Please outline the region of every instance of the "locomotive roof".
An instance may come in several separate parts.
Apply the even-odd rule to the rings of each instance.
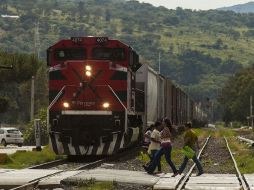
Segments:
[[[109,37],[102,37],[96,36],[98,37],[92,36],[86,36],[84,37],[72,37],[69,39],[63,39],[59,41],[49,48],[56,47],[69,46],[73,46],[80,45],[78,46],[87,45],[96,45],[107,46],[109,41],[111,45],[113,45],[121,47],[129,48],[133,49],[133,48],[118,40],[107,38]]]

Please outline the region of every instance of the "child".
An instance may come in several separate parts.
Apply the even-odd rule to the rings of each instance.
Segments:
[[[160,148],[160,132],[162,128],[162,123],[157,121],[154,126],[156,128],[152,131],[151,136],[151,142],[148,149],[148,153],[150,154],[151,163],[153,161],[155,154]],[[158,162],[158,172],[161,172],[161,168],[160,159]],[[146,168],[146,165],[143,167]]]
[[[154,128],[154,127],[153,123],[149,128],[148,127],[144,135],[143,148],[145,148],[146,151],[148,151],[148,148],[151,142],[151,134]]]

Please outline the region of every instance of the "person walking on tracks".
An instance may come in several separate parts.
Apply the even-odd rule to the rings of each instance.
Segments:
[[[143,165],[144,168],[148,167],[152,162],[154,159],[156,153],[160,148],[161,139],[160,138],[160,132],[162,128],[161,122],[157,121],[154,125],[154,129],[151,134],[151,142],[148,148],[148,153],[150,158],[150,162],[145,165]],[[161,172],[161,167],[160,160],[159,158],[157,166],[158,170],[158,172]]]
[[[180,167],[179,170],[179,174],[181,174],[184,170],[187,164],[189,159],[192,159],[195,163],[197,167],[198,171],[197,177],[203,174],[203,169],[200,162],[197,157],[196,154],[197,149],[199,149],[198,138],[197,134],[192,130],[192,124],[189,122],[185,124],[185,126],[187,129],[184,136],[184,144],[183,151],[185,155],[183,162]]]
[[[152,162],[151,163],[148,167],[145,167],[145,169],[149,174],[153,174],[154,171],[157,165],[158,165],[162,155],[164,154],[167,162],[173,171],[173,173],[174,173],[172,177],[175,177],[178,173],[176,168],[174,164],[171,159],[171,154],[172,146],[170,137],[171,137],[170,129],[172,126],[170,121],[170,125],[165,125],[165,120],[164,123],[163,129],[161,132],[161,147],[159,151],[157,151]]]
[[[153,124],[148,128],[147,129],[144,135],[143,146],[143,147],[147,152],[148,150],[149,146],[151,142],[151,136],[152,132],[154,129],[154,125]]]

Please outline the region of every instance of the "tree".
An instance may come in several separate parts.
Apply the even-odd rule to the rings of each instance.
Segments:
[[[111,18],[111,14],[109,10],[107,9],[105,13],[105,20],[108,22],[110,22]]]
[[[220,100],[220,102],[224,107],[224,120],[227,121],[239,121],[243,122],[246,121],[246,116],[250,115],[249,114],[249,97],[254,94],[254,68],[247,68],[240,71],[230,78],[226,83],[222,90],[221,96],[219,100]]]
[[[2,113],[6,112],[9,106],[9,102],[7,98],[5,97],[0,97],[0,113]]]
[[[218,49],[222,49],[223,43],[222,39],[218,38],[220,39],[216,39],[218,40],[214,43],[213,48]]]

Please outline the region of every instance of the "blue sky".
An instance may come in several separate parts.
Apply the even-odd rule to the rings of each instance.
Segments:
[[[164,6],[170,9],[174,9],[177,7],[187,8],[189,9],[204,10],[213,9],[227,6],[231,6],[233,5],[246,3],[252,1],[250,0],[139,0],[140,2],[144,2],[152,4],[155,6]]]

